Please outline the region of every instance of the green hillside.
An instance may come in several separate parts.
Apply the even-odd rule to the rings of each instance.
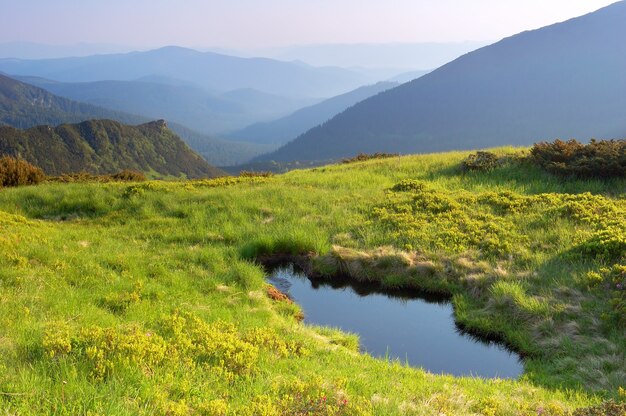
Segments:
[[[105,109],[92,105],[78,102],[57,96],[45,90],[16,80],[0,74],[0,125],[4,124],[19,128],[28,128],[38,125],[56,125],[62,123],[75,123],[90,119],[114,119],[123,123],[134,124],[145,122],[146,118]]]
[[[161,121],[157,121],[136,126],[130,126],[109,120],[93,120],[75,124],[63,124],[57,127],[42,126],[21,130],[6,126],[0,126],[0,154],[22,157],[31,163],[42,168],[46,174],[57,175],[84,171],[95,174],[114,173],[124,169],[132,169],[144,172],[152,176],[167,176],[195,178],[222,176],[223,172],[207,164],[205,160],[195,153]]]
[[[495,149],[496,157],[475,157],[461,167],[469,152],[386,158],[317,168],[269,177],[233,177],[199,181],[92,184],[49,184],[0,190],[0,407],[6,414],[199,415],[568,415],[623,414],[626,407],[625,257],[626,253],[626,179],[578,179],[550,174],[526,160],[521,149]],[[270,300],[259,259],[278,254],[298,257],[314,276],[332,279],[340,271],[350,279],[378,282],[381,286],[417,288],[451,295],[457,323],[474,334],[499,338],[524,356],[524,374],[518,381],[442,376],[357,353],[354,335],[300,323],[299,307],[275,296]],[[574,410],[607,403],[602,410]]]

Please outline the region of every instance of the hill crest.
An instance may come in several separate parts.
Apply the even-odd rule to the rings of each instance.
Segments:
[[[23,131],[9,126],[0,126],[0,154],[19,156],[31,163],[42,168],[47,175],[58,175],[85,171],[94,174],[110,174],[126,169],[134,169],[152,176],[166,176],[195,178],[224,176],[224,172],[210,165],[194,152],[177,136],[169,129],[163,119],[135,126],[130,126],[111,120],[89,120],[76,124],[62,124],[56,127],[41,125]]]

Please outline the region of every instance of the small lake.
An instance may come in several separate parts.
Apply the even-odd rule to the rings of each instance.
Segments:
[[[517,378],[524,370],[519,356],[496,343],[482,341],[470,335],[461,333],[454,323],[452,304],[439,298],[399,292],[391,294],[383,292],[375,287],[342,282],[335,284],[313,282],[306,275],[294,271],[293,267],[284,267],[273,271],[267,280],[290,297],[303,308],[306,323],[339,328],[359,335],[361,350],[373,356],[400,360],[414,367],[420,367],[432,373],[489,378]]]

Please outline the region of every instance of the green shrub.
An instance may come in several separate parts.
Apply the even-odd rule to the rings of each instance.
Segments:
[[[388,235],[402,244],[406,250],[410,250],[427,242],[436,250],[449,250],[455,252],[461,252],[471,249],[481,250],[486,256],[505,257],[509,255],[515,242],[524,238],[516,232],[516,226],[503,214],[496,215],[478,207],[479,199],[487,197],[481,193],[478,198],[467,193],[451,193],[431,189],[422,182],[411,180],[404,180],[391,188],[385,203],[374,208],[372,213],[374,218],[384,227],[388,229]]]
[[[500,165],[501,161],[499,157],[495,154],[490,152],[483,151],[479,151],[469,156],[462,162],[461,167],[463,171],[490,171],[494,169]]]
[[[565,176],[609,178],[610,177],[626,177],[626,140],[603,140],[599,141],[593,140],[587,145],[582,144],[575,140],[563,141],[557,140],[552,143],[536,143],[532,149],[530,158],[532,162],[552,173]]]
[[[76,172],[78,173],[62,174],[64,175],[49,177],[47,181],[56,182],[66,183],[85,182],[98,182],[98,176],[87,172]]]
[[[54,182],[68,183],[85,182],[98,182],[103,183],[115,181],[130,182],[142,182],[147,180],[146,176],[141,172],[129,169],[125,169],[117,173],[105,175],[98,175],[87,172],[81,172],[65,174],[47,179]]]
[[[32,185],[40,183],[45,179],[45,175],[41,169],[20,158],[16,158],[8,156],[0,157],[0,187],[9,187],[25,185]]]
[[[426,190],[427,186],[425,182],[410,179],[406,179],[393,186],[390,191],[397,192],[422,192]]]
[[[603,318],[612,324],[621,327],[626,327],[626,265],[616,264],[609,268],[602,268],[598,274],[605,284],[604,287],[609,293],[609,304],[611,308],[610,312],[604,314]]]
[[[240,178],[241,177],[269,177],[274,176],[274,173],[269,171],[246,171],[244,170],[239,173]]]
[[[626,415],[626,403],[620,404],[610,401],[600,405],[586,408],[578,409],[573,413],[573,416],[622,416]]]
[[[146,176],[141,172],[135,170],[129,169],[125,169],[117,173],[108,176],[114,181],[135,182],[139,182],[146,181]]]
[[[117,314],[123,313],[132,305],[140,302],[142,295],[142,284],[137,283],[132,291],[110,294],[102,299],[100,303],[102,306]]]
[[[370,154],[360,153],[356,156],[352,158],[347,158],[342,160],[342,163],[346,164],[348,163],[352,163],[365,161],[375,159],[382,159],[396,157],[400,155],[397,153],[389,153],[375,152],[377,153]]]
[[[586,241],[581,245],[581,249],[584,254],[600,259],[612,261],[621,257],[626,256],[626,224],[618,220],[602,222],[597,230],[593,232],[590,239]]]

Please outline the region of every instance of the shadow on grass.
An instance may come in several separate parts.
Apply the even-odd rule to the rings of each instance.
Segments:
[[[584,179],[573,177],[560,177],[547,172],[527,161],[508,161],[501,166],[489,171],[479,172],[471,172],[463,171],[461,164],[449,166],[436,170],[429,171],[424,179],[435,182],[443,177],[449,179],[458,178],[465,189],[471,190],[476,189],[491,189],[504,188],[511,189],[524,194],[561,193],[578,194],[588,192],[595,194],[599,194],[615,196],[623,195],[626,190],[626,178],[596,179]]]

